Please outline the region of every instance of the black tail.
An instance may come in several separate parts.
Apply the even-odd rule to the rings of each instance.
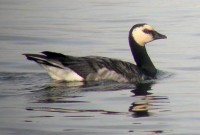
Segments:
[[[62,64],[61,66],[60,63],[56,62],[56,59],[53,59],[53,58],[55,54],[52,52],[41,52],[46,55],[38,54],[22,54],[25,55],[28,60],[30,60],[34,61],[39,64],[44,65],[53,66],[59,68],[63,68]],[[57,55],[61,55],[63,54],[59,54]]]
[[[65,58],[67,56],[60,53],[58,53],[47,51],[42,51],[44,52],[40,52],[46,55],[46,57],[51,58],[58,58],[56,59],[61,58]]]

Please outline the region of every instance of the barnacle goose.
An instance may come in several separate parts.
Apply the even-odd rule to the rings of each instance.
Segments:
[[[77,57],[73,56],[65,55],[59,53],[47,51],[42,52],[42,54],[24,54],[28,60],[33,60],[44,68],[53,79],[63,81],[91,81],[108,80],[120,82],[128,82],[137,83],[148,79],[152,79],[156,78],[157,70],[153,64],[150,58],[147,53],[145,45],[150,42],[154,40],[167,38],[166,36],[159,33],[153,29],[150,25],[146,24],[136,24],[130,29],[129,34],[129,43],[132,53],[134,59],[137,65],[132,64],[132,63],[119,60],[111,58],[96,56]]]

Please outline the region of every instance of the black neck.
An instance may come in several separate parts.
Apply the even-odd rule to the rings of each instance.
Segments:
[[[157,71],[157,70],[153,64],[146,50],[145,46],[142,46],[138,45],[132,37],[130,34],[129,39],[129,43],[134,59],[137,65],[142,71],[146,76],[153,78],[155,78]]]

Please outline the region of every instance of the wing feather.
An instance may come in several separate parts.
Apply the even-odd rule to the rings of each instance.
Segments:
[[[25,54],[29,60],[33,60],[40,64],[44,64],[57,67],[62,68],[64,69],[65,67],[69,68],[75,72],[82,77],[86,79],[88,76],[92,74],[98,76],[98,72],[101,71],[103,70],[101,69],[107,69],[103,71],[106,72],[114,73],[125,78],[128,80],[133,81],[133,82],[141,79],[142,77],[142,73],[139,69],[138,67],[131,63],[122,61],[121,60],[113,59],[105,57],[94,56],[80,57],[75,57],[67,55],[63,55],[63,54],[46,51],[41,53],[45,55],[37,54]],[[102,73],[105,74],[107,73]]]

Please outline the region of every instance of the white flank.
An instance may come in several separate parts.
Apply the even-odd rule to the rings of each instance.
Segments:
[[[50,78],[61,81],[83,81],[84,79],[72,70],[66,67],[67,68],[63,69],[55,67],[45,65],[41,65],[46,71],[47,69],[48,74],[52,77]]]
[[[144,33],[143,30],[145,29],[149,30],[153,30],[153,28],[149,25],[145,25],[140,27],[135,28],[132,32],[132,35],[135,40],[140,46],[144,46],[146,43],[153,41],[153,36],[150,34]]]

